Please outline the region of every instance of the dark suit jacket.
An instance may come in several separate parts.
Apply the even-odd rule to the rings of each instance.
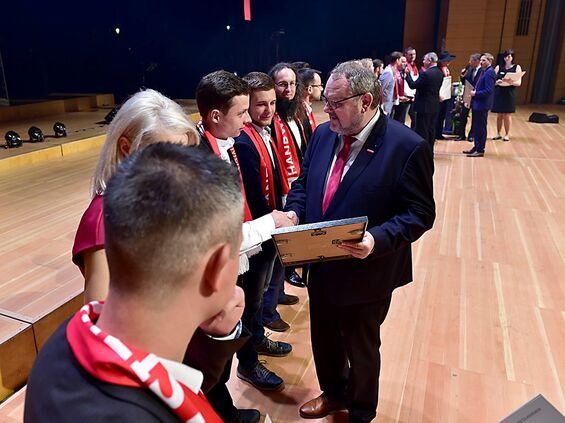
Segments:
[[[235,140],[234,147],[238,158],[248,204],[254,219],[261,217],[273,211],[267,202],[263,194],[261,182],[262,178],[260,174],[260,156],[253,142],[243,130],[240,135]],[[280,170],[276,167],[277,163],[272,164],[275,166],[275,191],[274,195],[277,202],[277,209],[282,209],[282,192],[280,176]],[[278,154],[275,150],[272,154]]]
[[[476,93],[472,100],[472,109],[479,111],[489,110],[492,108],[494,96],[494,90],[496,79],[496,74],[490,65],[486,70],[482,71],[481,75],[477,81],[475,88]]]
[[[428,143],[405,126],[388,118],[382,113],[352,166],[346,174],[325,214],[322,214],[322,202],[328,169],[331,165],[338,139],[338,135],[330,130],[329,123],[321,124],[315,131],[303,161],[301,175],[293,184],[287,199],[286,210],[296,211],[301,223],[307,223],[363,216],[369,219],[368,230],[375,239],[375,250],[365,259],[348,259],[311,265],[309,292],[326,302],[347,305],[371,302],[388,297],[396,287],[406,284],[412,280],[411,243],[432,227],[435,216],[435,205],[433,197],[433,158]]]
[[[100,381],[84,370],[70,349],[66,336],[67,320],[49,339],[38,355],[28,380],[25,403],[24,418],[25,423],[46,422],[74,423],[79,422],[179,422],[178,418],[164,402],[149,390],[115,385]],[[184,361],[193,367],[203,369],[205,379],[202,386],[204,393],[217,382],[228,359],[248,340],[248,335],[232,341],[219,341],[209,338],[198,329],[190,343],[191,357],[187,359],[188,353]]]
[[[439,106],[440,102],[439,97],[439,92],[443,81],[444,75],[442,71],[436,66],[434,66],[425,71],[420,73],[418,79],[414,81],[409,73],[406,74],[406,80],[411,89],[417,89],[414,104],[414,111],[422,113],[435,113],[439,111]]]
[[[461,77],[461,80],[464,84],[464,81],[468,81],[474,88],[476,84],[480,76],[482,71],[480,67],[478,69],[476,73],[474,79],[472,76],[473,68],[472,70],[469,66],[464,76]]]

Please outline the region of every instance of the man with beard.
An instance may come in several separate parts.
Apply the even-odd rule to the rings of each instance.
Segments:
[[[269,75],[275,83],[276,103],[276,110],[271,127],[271,132],[284,167],[281,173],[285,176],[289,187],[299,175],[302,158],[312,129],[303,106],[304,91],[296,70],[291,63],[278,63],[269,70]],[[280,316],[276,309],[277,304],[291,305],[298,302],[298,297],[284,293],[284,276],[293,285],[300,287],[306,286],[293,267],[288,267],[286,271],[279,260],[275,260],[272,277],[268,289],[264,295],[263,312],[263,325],[274,331],[283,332],[291,328]]]

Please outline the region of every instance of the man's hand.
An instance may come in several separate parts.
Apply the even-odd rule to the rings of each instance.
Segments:
[[[298,225],[299,221],[299,219],[295,212],[293,211],[288,211],[290,212],[286,212],[287,217],[292,221],[294,225]]]
[[[288,217],[286,213],[276,210],[274,210],[271,214],[275,223],[275,227],[278,228],[283,227],[294,226],[294,222]]]
[[[370,232],[365,232],[364,236],[361,242],[355,242],[345,241],[337,247],[344,249],[355,258],[363,259],[367,257],[373,250],[375,245],[375,241],[373,237]]]
[[[234,329],[241,318],[244,308],[245,303],[244,296],[244,292],[242,288],[238,286],[234,286],[234,291],[231,298],[220,312],[200,325],[200,328],[208,335],[216,337],[223,337],[229,335]]]

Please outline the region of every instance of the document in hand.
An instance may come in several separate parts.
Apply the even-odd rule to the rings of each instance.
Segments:
[[[360,217],[330,221],[280,228],[272,232],[272,237],[283,265],[287,266],[347,258],[351,256],[344,250],[338,247],[343,241],[354,241],[358,242],[362,240],[368,223],[368,217]]]
[[[471,96],[471,91],[473,91],[475,89],[469,81],[465,81],[465,85],[463,95],[463,102],[468,106],[470,105],[472,97]]]
[[[444,77],[442,84],[440,88],[439,96],[444,100],[449,99],[451,98],[452,82],[452,77],[450,76],[446,76],[448,77]]]
[[[526,71],[523,71],[519,72],[509,72],[504,75],[503,80],[500,85],[501,86],[509,86],[513,85],[522,78]]]

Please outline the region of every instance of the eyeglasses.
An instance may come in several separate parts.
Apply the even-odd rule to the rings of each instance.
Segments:
[[[337,101],[329,100],[326,96],[322,94],[321,97],[322,101],[328,106],[332,109],[337,109],[341,107],[342,103],[350,99],[364,95],[366,93],[360,93],[362,94],[358,94],[347,97]]]
[[[321,88],[321,89],[325,86],[322,84],[312,84],[309,86],[316,88]]]
[[[283,81],[276,83],[275,85],[280,88],[285,88],[292,87],[296,86],[296,82],[294,81],[289,82]]]

